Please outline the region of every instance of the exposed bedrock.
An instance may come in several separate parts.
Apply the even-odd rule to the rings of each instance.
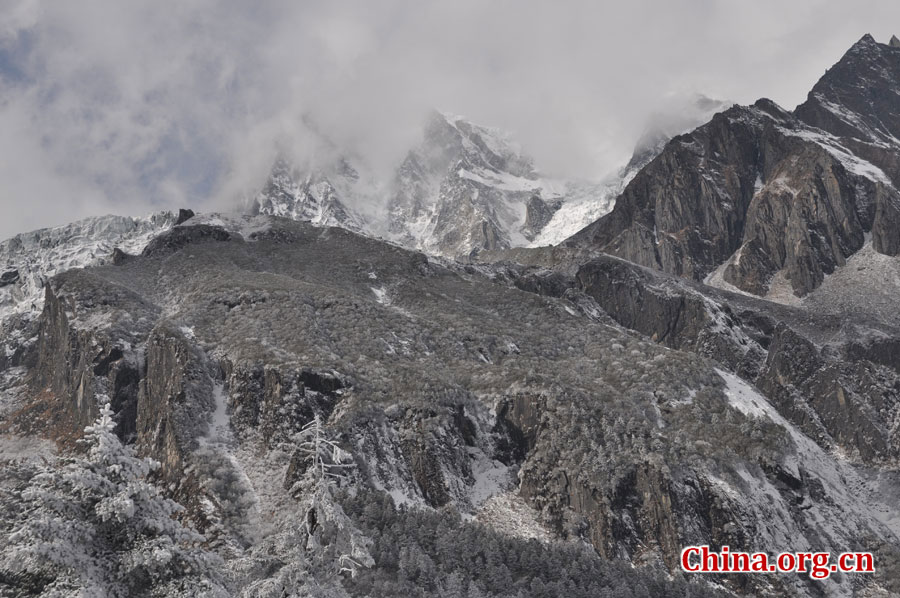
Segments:
[[[64,274],[47,286],[44,310],[39,320],[35,364],[31,375],[34,392],[39,393],[48,390],[61,400],[60,404],[69,411],[71,417],[65,418],[71,429],[66,431],[75,434],[94,421],[99,413],[98,399],[109,400],[116,414],[118,434],[127,439],[135,436],[139,385],[142,374],[142,365],[131,351],[129,342],[113,331],[99,327],[86,326],[81,319],[72,320],[76,308],[68,286],[69,277]],[[135,298],[124,294],[111,294],[107,302],[114,304],[120,299],[124,305],[134,302]]]

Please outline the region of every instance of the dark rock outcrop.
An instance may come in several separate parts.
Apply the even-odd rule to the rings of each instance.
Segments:
[[[20,278],[19,271],[15,269],[0,273],[0,287],[8,286],[17,282]]]
[[[715,360],[757,386],[782,415],[826,449],[838,446],[855,459],[871,464],[887,463],[900,455],[900,438],[893,423],[900,414],[900,365],[895,352],[900,343],[900,332],[890,329],[875,331],[835,316],[819,315],[812,317],[801,310],[722,292],[648,269],[614,257],[603,256],[585,263],[573,277],[550,271],[523,274],[515,283],[519,288],[551,296],[565,296],[565,288],[585,292],[618,323],[667,346],[693,352]],[[808,338],[811,333],[833,339],[825,347]]]
[[[161,463],[161,473],[169,482],[180,482],[189,453],[197,447],[197,440],[206,428],[209,413],[215,409],[212,383],[205,357],[177,330],[164,324],[154,329],[148,340],[146,352],[146,373],[141,381],[136,420],[138,447]]]
[[[265,442],[270,445],[288,441],[317,415],[326,422],[350,383],[336,372],[303,369],[297,370],[271,366],[235,364],[226,359],[221,365],[232,411],[232,420],[236,422],[238,430],[259,430]]]
[[[763,322],[748,334],[741,322],[741,317],[734,313],[727,303],[715,301],[698,292],[694,292],[675,281],[620,259],[606,256],[591,261],[580,268],[574,280],[578,288],[591,297],[619,324],[648,336],[651,340],[673,348],[692,351],[716,359],[731,370],[753,379],[765,354],[763,347],[769,343],[765,330],[775,324],[763,315]]]
[[[113,250],[112,259],[112,265],[121,265],[134,257],[134,256],[124,251],[117,247]]]
[[[182,224],[191,218],[196,215],[192,210],[188,209],[180,208],[175,223],[176,226]]]
[[[532,241],[548,223],[561,206],[561,202],[546,203],[539,194],[535,194],[530,198],[526,204],[526,218],[522,230],[525,237]]]
[[[803,122],[832,134],[857,155],[878,167],[891,179],[895,186],[900,185],[900,158],[898,154],[898,141],[900,134],[900,48],[876,42],[871,35],[865,35],[816,83],[805,102],[796,108],[795,115]]]
[[[826,447],[833,442],[850,454],[868,463],[889,461],[900,454],[900,439],[893,427],[893,421],[900,409],[900,378],[897,373],[863,360],[850,362],[825,355],[811,342],[781,323],[775,332],[765,365],[755,383],[784,416]]]
[[[138,386],[142,365],[130,351],[127,355],[124,347],[143,334],[141,325],[134,326],[124,335],[115,330],[85,326],[81,319],[72,320],[74,312],[93,307],[100,311],[121,309],[136,314],[152,315],[153,309],[142,300],[124,289],[104,289],[102,300],[95,296],[97,281],[90,278],[79,278],[67,273],[54,279],[52,284],[47,285],[44,309],[39,321],[36,362],[32,374],[34,387],[48,389],[56,396],[64,399],[61,404],[72,414],[68,421],[72,433],[78,433],[95,420],[99,412],[98,400],[108,400],[117,414],[117,433],[124,438],[132,438],[136,432],[135,421],[137,416]]]
[[[173,228],[157,236],[147,244],[142,253],[143,257],[149,257],[164,253],[173,252],[191,244],[211,241],[216,242],[239,241],[241,237],[233,235],[221,227],[203,224],[194,226]]]

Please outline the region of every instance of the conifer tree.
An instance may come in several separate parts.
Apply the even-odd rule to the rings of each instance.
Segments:
[[[10,536],[0,557],[0,567],[15,579],[43,580],[36,592],[39,596],[116,598],[130,596],[226,596],[216,573],[220,560],[202,548],[203,536],[174,518],[184,507],[162,495],[161,490],[148,480],[148,475],[160,465],[151,459],[138,457],[132,447],[123,445],[116,435],[112,409],[106,403],[95,423],[85,429],[86,456],[67,459],[59,468],[45,467],[40,469],[19,496],[22,506],[22,523]]]

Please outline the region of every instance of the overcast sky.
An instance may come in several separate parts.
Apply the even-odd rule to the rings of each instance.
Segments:
[[[511,131],[547,174],[597,178],[626,158],[651,113],[692,92],[748,104],[763,95],[793,109],[822,73],[867,31],[884,43],[900,26],[900,2],[853,0],[656,1],[398,0],[245,2],[205,0],[54,1],[0,0],[0,237],[99,213],[143,214],[159,209],[189,206],[203,210],[226,207],[240,192],[260,184],[277,147],[307,148],[300,117],[310,114],[334,142],[366,159],[377,172],[386,172],[416,140],[424,113],[432,106]]]

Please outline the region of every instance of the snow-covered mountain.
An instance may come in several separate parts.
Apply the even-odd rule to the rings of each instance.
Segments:
[[[436,254],[452,257],[469,256],[483,250],[555,245],[610,211],[623,188],[674,136],[685,132],[704,122],[728,104],[699,95],[672,104],[651,118],[628,163],[599,182],[543,177],[533,161],[509,135],[501,130],[474,124],[461,117],[434,111],[428,119],[421,144],[409,152],[396,174],[393,194],[388,203],[389,230],[393,239],[405,245]]]
[[[670,138],[704,122],[726,104],[700,95],[667,107],[665,111],[652,116],[628,163],[600,181],[570,180],[542,176],[532,159],[509,134],[499,129],[475,124],[462,117],[435,111],[427,117],[419,144],[408,152],[385,185],[360,178],[361,165],[343,155],[326,139],[325,166],[300,167],[283,158],[277,160],[263,188],[251,203],[251,213],[283,216],[327,226],[338,226],[387,238],[402,245],[443,257],[468,258],[484,250],[555,245],[610,211],[618,195],[639,170],[657,155]],[[381,217],[364,217],[352,207],[365,203],[385,206]],[[311,135],[319,139],[323,135],[314,131]]]
[[[730,108],[688,134],[671,137],[684,123],[650,129],[626,168],[599,185],[548,180],[506,134],[456,117],[432,114],[421,142],[399,166],[383,221],[359,216],[352,208],[376,190],[349,158],[318,159],[314,168],[279,160],[250,214],[157,214],[143,219],[103,217],[20,235],[0,244],[0,511],[0,595],[47,596],[64,587],[90,595],[197,596],[181,573],[222,597],[516,596],[888,596],[900,593],[900,359],[900,193],[900,42],[879,45],[867,35],[816,85],[807,103],[791,114],[767,100]],[[684,576],[679,558],[682,547],[699,544],[750,551],[872,551],[877,571],[816,581],[806,574]],[[63,452],[98,415],[104,448],[81,460],[54,461],[51,437]],[[807,295],[788,306],[759,298],[782,269]],[[616,201],[615,209],[566,245],[527,248],[561,233]],[[430,257],[373,237],[383,231],[395,241],[444,256],[482,255],[475,265]],[[113,434],[159,465],[138,462]],[[172,567],[193,554],[212,566]]]
[[[71,269],[111,263],[116,249],[129,254],[140,253],[153,237],[193,214],[187,211],[181,213],[161,212],[141,218],[124,217],[111,215],[84,219],[62,226],[43,229],[17,235],[0,243],[0,321],[13,313],[40,312],[43,304],[45,283],[55,275]]]
[[[712,99],[701,94],[670,98],[663,107],[649,118],[642,134],[635,146],[629,161],[598,183],[572,181],[567,183],[558,209],[540,232],[527,246],[536,247],[558,244],[611,211],[618,197],[633,178],[654,158],[662,152],[666,145],[673,137],[685,133],[706,122],[717,112],[724,110],[729,106],[729,102]]]
[[[302,169],[292,165],[285,159],[279,158],[274,165],[264,188],[253,198],[250,208],[250,213],[285,217],[324,226],[337,226],[357,231],[364,230],[364,220],[344,203],[343,199],[352,196],[359,181],[359,173],[343,158],[337,160],[330,168],[320,167],[309,169]]]
[[[453,257],[468,256],[480,251],[526,245],[537,236],[564,200],[566,188],[565,182],[541,177],[533,162],[509,136],[500,130],[474,124],[460,117],[434,111],[427,121],[420,145],[409,152],[396,173],[393,194],[388,203],[388,230],[393,239],[405,245],[436,254]]]

